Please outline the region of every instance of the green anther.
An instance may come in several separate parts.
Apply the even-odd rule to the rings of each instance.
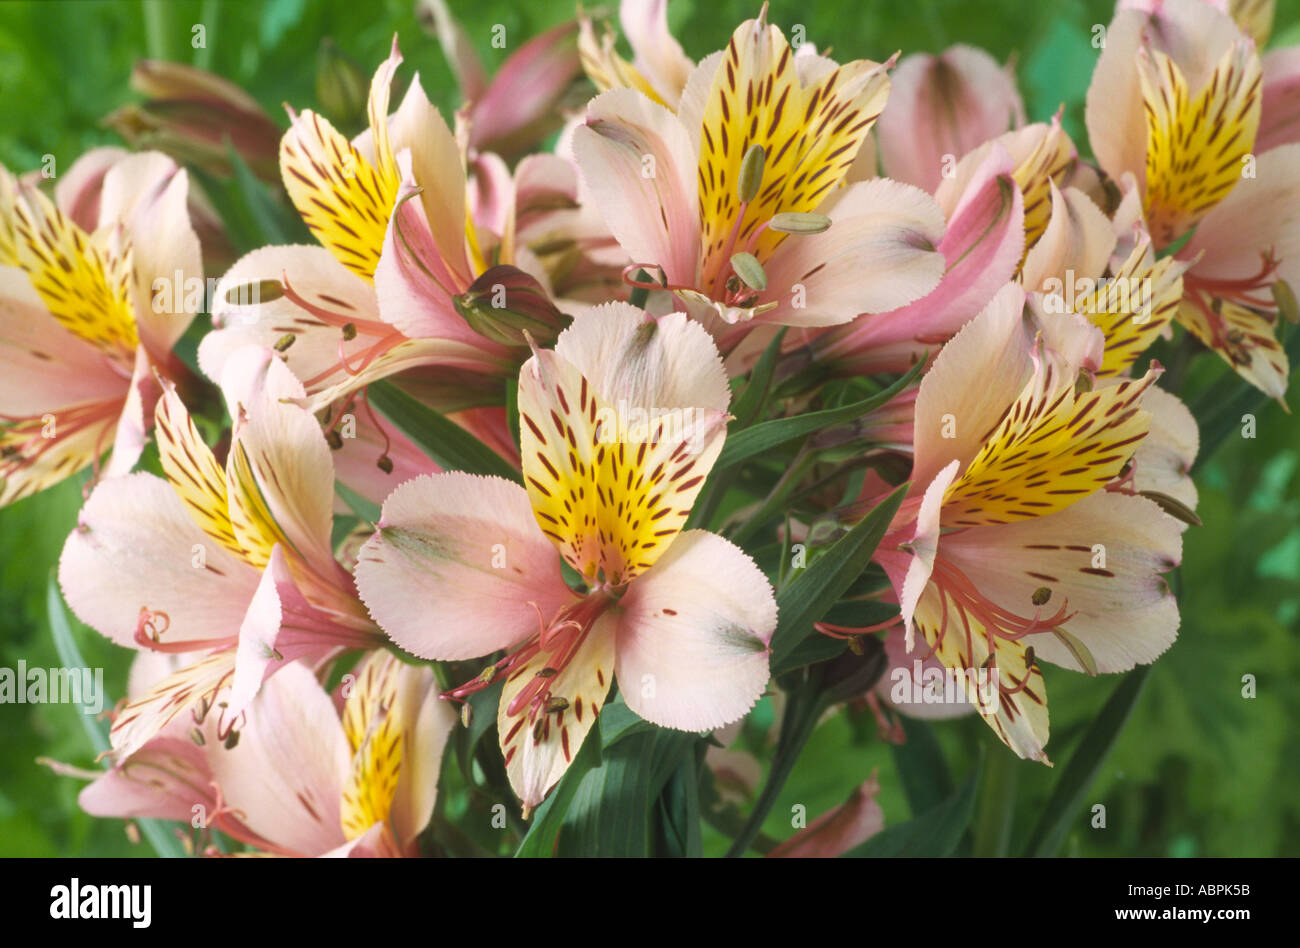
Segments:
[[[743,203],[748,203],[756,198],[762,183],[765,166],[766,154],[765,150],[761,145],[755,144],[747,150],[742,160],[737,183],[737,193],[739,200]]]
[[[825,215],[813,213],[791,212],[783,212],[775,215],[768,224],[769,229],[783,233],[799,235],[817,234],[826,231],[831,225],[831,219]]]
[[[767,287],[767,280],[765,272],[761,264],[755,256],[746,252],[741,252],[733,255],[730,262],[737,276],[750,288],[757,291],[764,291]]]

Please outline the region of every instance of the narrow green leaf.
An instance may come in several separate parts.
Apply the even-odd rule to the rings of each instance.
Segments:
[[[628,857],[652,855],[652,817],[656,812],[660,793],[699,739],[696,734],[660,728],[653,729],[630,736],[604,751],[600,765],[586,773],[569,806],[560,840],[560,855]]]
[[[382,510],[381,506],[355,492],[336,479],[335,486],[336,493],[353,512],[356,516],[369,523],[376,523],[382,518]]]
[[[445,470],[458,470],[476,474],[499,476],[521,484],[521,475],[503,459],[479,440],[435,410],[423,404],[389,382],[375,382],[368,387],[370,403]]]
[[[1073,824],[1085,795],[1109,754],[1144,688],[1151,666],[1143,665],[1128,673],[1119,684],[1088,730],[1063,771],[1026,846],[1025,856],[1053,856],[1058,852]]]
[[[697,858],[702,855],[701,817],[698,769],[702,759],[702,749],[697,745],[693,752],[685,756],[671,776],[659,799],[660,850],[664,856]]]
[[[840,407],[763,422],[729,436],[714,468],[724,468],[771,450],[797,438],[803,437],[830,426],[854,420],[882,406],[898,394],[920,374],[924,364],[919,362],[889,386],[869,398]]]
[[[783,341],[788,327],[782,327],[773,338],[750,373],[749,380],[744,389],[732,406],[732,413],[735,417],[735,426],[737,430],[747,428],[758,418],[767,399]]]
[[[908,485],[904,484],[897,488],[823,555],[799,572],[778,595],[779,621],[772,642],[772,674],[779,675],[797,666],[791,660],[796,648],[812,631],[813,624],[829,610],[865,569],[906,494]]]
[[[853,858],[907,857],[939,858],[953,855],[972,819],[979,771],[978,765],[961,787],[938,806],[907,822],[887,827],[867,841],[844,855]]]
[[[952,793],[952,780],[944,756],[931,726],[923,720],[900,716],[906,740],[903,744],[890,746],[912,816],[916,817],[933,809]]]

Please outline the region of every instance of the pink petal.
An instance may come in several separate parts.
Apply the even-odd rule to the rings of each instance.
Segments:
[[[1295,287],[1300,286],[1300,144],[1283,145],[1258,157],[1255,178],[1242,178],[1227,196],[1206,215],[1185,247],[1178,255],[1180,259],[1193,260],[1197,254],[1204,254],[1184,278],[1189,285],[1200,279],[1243,280],[1260,273],[1263,253],[1271,253],[1281,264],[1277,275]]]
[[[1198,501],[1198,492],[1189,472],[1199,450],[1199,432],[1195,419],[1181,399],[1153,385],[1143,396],[1142,407],[1152,415],[1149,433],[1139,444],[1133,456],[1135,486],[1140,490],[1153,490],[1175,498],[1194,511]]]
[[[1261,118],[1253,153],[1261,155],[1280,145],[1300,142],[1300,47],[1293,46],[1272,51],[1264,55],[1262,62],[1263,73]]]
[[[678,312],[653,319],[641,310],[626,303],[611,302],[578,317],[557,339],[554,354],[578,370],[610,406],[617,406],[621,398],[631,405],[669,410],[676,408],[706,408],[725,412],[730,402],[730,388],[716,346],[702,327]]]
[[[577,23],[572,21],[560,24],[526,42],[507,58],[483,95],[473,103],[471,110],[470,145],[474,148],[510,154],[526,149],[558,123],[559,101],[571,83],[581,72],[577,46]]]
[[[978,452],[985,434],[996,424],[1007,407],[1015,401],[1032,370],[1023,325],[1024,291],[1016,284],[1007,284],[980,314],[946,344],[922,380],[916,406],[914,484],[928,484],[951,460],[958,460],[963,469]]]
[[[678,101],[695,65],[669,31],[667,21],[667,0],[623,0],[620,5],[619,14],[622,31],[634,53],[633,66],[647,81],[664,102],[672,104]]]
[[[859,846],[884,828],[884,813],[876,798],[880,789],[875,774],[853,791],[845,803],[822,814],[796,834],[768,853],[770,858],[835,858]]]
[[[340,817],[342,782],[349,769],[350,757],[344,732],[332,700],[306,666],[296,662],[285,667],[268,682],[245,713],[239,739],[233,748],[213,747],[208,759],[228,805],[241,813],[248,828],[289,853],[307,856],[321,855],[345,842]]]
[[[70,168],[58,177],[55,186],[55,197],[58,208],[88,234],[97,228],[99,219],[100,197],[105,175],[118,162],[130,154],[125,149],[114,146],[105,146],[91,149],[79,156]]]
[[[352,364],[376,339],[362,331],[350,343],[342,340],[342,322],[351,321],[363,330],[368,324],[379,333],[388,332],[388,326],[380,321],[374,288],[342,265],[324,246],[263,247],[242,257],[217,283],[213,304],[215,330],[206,335],[199,346],[199,366],[210,379],[220,382],[226,361],[236,351],[248,345],[272,347],[287,334],[294,334],[293,342],[283,355],[287,365],[305,383],[322,376],[347,377],[340,364],[340,349]],[[277,287],[268,285],[264,299],[256,289],[262,284],[277,284],[286,279],[296,293],[313,305],[340,316],[340,324],[329,326],[282,295]],[[314,392],[324,384],[323,379],[308,386]]]
[[[840,359],[856,355],[867,356],[889,344],[916,339],[936,340],[948,338],[982,310],[994,296],[1014,275],[1024,252],[1023,199],[1012,178],[1013,164],[1004,148],[992,147],[957,203],[938,249],[946,261],[946,271],[938,286],[926,296],[900,309],[859,319],[819,344],[819,358]]]
[[[1133,173],[1140,183],[1145,181],[1146,123],[1137,63],[1145,17],[1137,11],[1121,11],[1116,13],[1105,34],[1106,42],[1093,73],[1087,94],[1085,116],[1089,142],[1099,164],[1112,179],[1119,180],[1125,171]]]
[[[684,127],[673,114],[632,89],[615,89],[596,97],[587,108],[587,123],[574,131],[573,148],[581,174],[608,227],[634,262],[662,266],[669,283],[694,286],[700,253],[700,227],[698,218],[696,152]]]
[[[640,716],[661,726],[698,731],[720,727],[744,716],[761,696],[769,680],[769,643],[777,622],[776,602],[769,581],[745,553],[721,537],[695,529],[680,534],[652,568],[634,580],[618,606],[616,674],[627,705]]]
[[[178,736],[160,736],[132,756],[125,764],[114,767],[83,789],[78,796],[78,803],[85,812],[98,817],[127,819],[148,818],[182,821],[189,824],[196,815],[214,815],[217,810],[217,801],[205,750],[183,734]],[[182,718],[179,722],[184,728],[192,725]]]
[[[939,55],[915,54],[904,58],[892,74],[889,102],[876,127],[885,175],[933,193],[941,180],[945,161],[954,162],[976,147],[1023,123],[1025,110],[1011,74],[983,50],[958,44]]]
[[[162,392],[145,349],[141,347],[136,352],[135,367],[124,405],[117,424],[111,458],[104,470],[104,476],[111,477],[127,473],[135,466],[144,449],[149,431],[153,424],[153,408]]]
[[[1022,283],[1028,290],[1046,292],[1045,281],[1055,279],[1063,283],[1077,279],[1095,279],[1102,276],[1116,243],[1116,235],[1109,220],[1085,193],[1075,188],[1058,189],[1054,181],[1050,181],[1052,209],[1048,226],[1025,258],[1022,274]],[[1075,300],[1066,300],[1066,305],[1073,306]]]
[[[1074,615],[1060,626],[1087,646],[1100,673],[1121,672],[1153,661],[1173,643],[1179,625],[1178,606],[1162,575],[1181,561],[1181,531],[1179,523],[1147,499],[1102,490],[1050,515],[1005,525],[972,528],[944,536],[942,554],[972,581],[981,593],[1003,608],[1026,617],[1033,614],[1032,597],[1041,586],[1053,590],[1047,610],[1055,610],[1063,601]],[[1084,668],[1067,647],[1049,632],[1024,638],[1041,659],[1081,672]],[[1105,565],[1100,567],[1096,547],[1104,547]]]
[[[239,450],[246,457],[263,503],[292,549],[295,561],[308,565],[327,586],[342,573],[333,556],[331,540],[334,497],[332,456],[318,422],[310,413],[290,402],[306,395],[300,383],[272,350],[247,347],[227,359],[221,380],[223,394],[234,423],[232,459]],[[233,460],[226,465],[233,472]]]
[[[263,573],[257,590],[239,627],[239,642],[227,713],[233,716],[242,712],[266,680],[287,664],[306,658],[317,659],[343,647],[362,648],[376,643],[379,635],[367,631],[361,622],[347,624],[313,606],[299,589],[292,575],[283,549],[277,544]]]
[[[23,271],[16,267],[0,266],[0,355],[4,362],[4,372],[0,374],[0,414],[16,417],[38,416],[63,407],[87,402],[124,400],[127,393],[127,382],[100,351],[69,331],[53,318]]]
[[[474,331],[456,311],[452,298],[467,288],[442,257],[421,201],[411,199],[420,192],[404,157],[399,163],[405,172],[394,212],[389,220],[380,261],[375,273],[375,288],[381,318],[411,338],[445,338],[495,351],[499,348]]]
[[[765,322],[797,326],[823,326],[846,322],[861,313],[882,313],[909,304],[933,290],[944,274],[945,258],[937,249],[946,229],[943,214],[931,196],[915,187],[881,178],[849,186],[827,215],[833,223],[823,233],[787,238],[773,254],[766,267],[769,288],[780,288],[779,306],[759,317]]]
[[[452,472],[420,477],[398,487],[385,503],[379,531],[363,546],[355,571],[359,593],[375,619],[394,641],[415,655],[443,660],[458,660],[482,656],[522,641],[575,599],[561,577],[559,555],[537,527],[524,489],[502,479]]]
[[[105,174],[100,207],[101,227],[115,226],[119,221],[125,224],[131,241],[135,284],[135,315],[140,338],[155,360],[162,361],[199,311],[206,288],[200,244],[189,218],[188,205],[189,184],[187,172],[158,151],[126,156]]]
[[[59,564],[59,580],[66,600],[78,618],[119,644],[134,648],[142,608],[168,617],[155,623],[163,643],[192,642],[198,647],[231,642],[258,584],[258,572],[208,537],[193,521],[187,508],[167,482],[150,474],[139,473],[100,482],[81,511],[77,527],[67,538]]]

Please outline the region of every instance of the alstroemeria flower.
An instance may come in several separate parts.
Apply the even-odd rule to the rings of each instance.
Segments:
[[[1103,167],[1124,186],[1138,188],[1156,246],[1161,248],[1195,230],[1177,256],[1191,265],[1184,279],[1186,297],[1177,317],[1187,330],[1228,362],[1239,375],[1279,401],[1285,392],[1290,362],[1273,335],[1280,311],[1294,295],[1297,230],[1294,187],[1296,154],[1293,100],[1300,61],[1283,49],[1269,56],[1262,67],[1252,40],[1242,34],[1226,14],[1199,0],[1168,0],[1158,6],[1119,10],[1089,91],[1088,127]],[[1138,81],[1147,102],[1146,112],[1118,111],[1112,100]],[[1135,140],[1136,127],[1146,122],[1146,135]]]
[[[580,14],[579,49],[583,71],[600,92],[624,87],[638,90],[658,104],[675,111],[695,65],[669,31],[667,24],[667,0],[621,0],[619,7],[620,24],[634,55],[633,63],[629,63],[616,52],[613,32],[607,29],[598,41],[590,18]]]
[[[303,857],[416,855],[415,839],[432,816],[442,751],[456,718],[438,697],[431,669],[407,665],[389,653],[369,653],[345,678],[337,704],[308,667],[295,661],[271,679],[242,714],[229,713],[230,692],[223,691],[192,715],[179,715],[143,746],[82,789],[77,801],[86,812],[99,817],[164,819],[191,823],[198,817],[204,830],[218,830],[267,854]],[[87,774],[56,765],[56,771],[79,777]]]
[[[99,460],[111,446],[113,455],[105,471],[111,475],[128,472],[139,458],[152,422],[147,407],[156,397],[155,366],[174,377],[184,372],[170,351],[198,310],[187,302],[204,283],[200,249],[186,210],[188,177],[161,153],[150,152],[118,160],[103,176],[97,202],[98,227],[90,234],[40,191],[16,181],[0,167],[0,341],[7,365],[0,386],[0,506],[45,488]]]
[[[334,448],[345,443],[344,419],[374,429],[376,437],[364,440],[402,443],[400,433],[388,430],[369,409],[364,389],[372,381],[399,374],[449,414],[498,401],[501,381],[515,370],[527,351],[522,335],[510,346],[475,329],[457,308],[471,292],[491,292],[498,283],[510,287],[507,309],[523,273],[488,265],[513,262],[512,242],[479,227],[473,218],[461,148],[415,78],[395,114],[388,116],[390,83],[402,59],[394,41],[393,51],[372,80],[369,103],[370,128],[350,142],[312,110],[296,114],[281,144],[281,168],[289,196],[323,246],[266,247],[244,256],[218,283],[214,305],[215,330],[201,342],[198,363],[209,377],[220,380],[228,355],[250,344],[278,348],[307,391],[303,405],[322,416]],[[368,497],[385,496],[401,479],[392,473],[394,454],[381,449],[364,465],[343,465],[348,486]],[[509,236],[514,223],[498,223]],[[522,288],[538,296],[535,282]]]
[[[529,809],[539,804],[576,755],[617,677],[627,706],[652,723],[685,730],[709,730],[742,717],[761,695],[769,676],[767,644],[776,625],[776,605],[768,580],[746,554],[719,536],[682,527],[725,438],[729,392],[721,361],[706,332],[681,313],[656,319],[626,304],[612,303],[578,316],[550,351],[538,351],[521,370],[518,399],[525,488],[500,479],[451,472],[423,477],[400,486],[385,503],[379,530],[363,548],[356,570],[359,588],[374,618],[399,645],[418,656],[456,661],[509,650],[455,697],[504,679],[497,723],[511,784]],[[577,572],[581,591],[564,582],[562,562]]]
[[[1081,372],[1095,372],[1102,360],[1102,333],[1075,314],[1045,317],[1025,308],[1024,290],[1012,284],[946,345],[923,380],[916,404],[914,493],[875,554],[899,596],[908,647],[919,660],[933,655],[961,679],[959,686],[1001,738],[1021,757],[1046,761],[1048,719],[1040,659],[1090,674],[1121,671],[1155,660],[1174,640],[1178,624],[1177,604],[1161,578],[1182,556],[1179,523],[1119,479],[1151,425],[1142,398],[1160,372],[1091,389],[1078,385]]]
[[[1098,61],[1088,93],[1086,118],[1091,146],[1103,170],[1118,183],[1127,172],[1135,177],[1142,193],[1145,218],[1157,249],[1166,247],[1188,232],[1246,176],[1260,121],[1261,67],[1254,41],[1242,33],[1230,17],[1200,0],[1163,0],[1152,13],[1131,9],[1119,9],[1106,32],[1106,44]]]
[[[864,312],[885,312],[915,300],[934,287],[944,271],[944,258],[935,248],[943,234],[943,216],[931,197],[918,189],[882,178],[841,187],[889,93],[888,65],[861,60],[839,65],[817,55],[796,56],[779,29],[760,17],[740,25],[722,55],[706,59],[691,75],[676,115],[632,88],[600,94],[587,108],[587,124],[575,130],[573,145],[579,168],[605,221],[632,261],[627,278],[642,268],[652,277],[646,286],[669,289],[688,312],[721,337],[724,352],[750,327],[728,332],[728,326],[758,322],[809,327],[843,323]]]
[[[1206,215],[1178,257],[1193,264],[1184,278],[1185,296],[1177,317],[1186,329],[1228,361],[1237,373],[1270,397],[1283,399],[1291,370],[1287,353],[1273,336],[1285,303],[1294,307],[1295,294],[1300,287],[1300,144],[1287,144],[1258,156],[1255,177],[1242,179],[1229,195]]]
[[[336,562],[331,546],[334,482],[330,451],[313,416],[285,400],[302,397],[302,388],[273,352],[250,347],[229,360],[222,386],[235,427],[224,467],[205,444],[174,388],[167,386],[155,409],[159,454],[166,480],[144,472],[103,481],[90,496],[60,558],[59,580],[68,604],[83,621],[117,643],[129,647],[172,652],[207,652],[203,659],[177,672],[116,715],[111,733],[116,754],[128,756],[178,714],[230,683],[233,693],[231,713],[237,713],[256,692],[265,677],[296,658],[373,645],[380,636],[354,593],[351,576]]]

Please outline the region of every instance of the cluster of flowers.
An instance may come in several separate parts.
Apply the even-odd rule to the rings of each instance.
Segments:
[[[318,244],[259,248],[233,262],[215,284],[194,371],[173,351],[200,309],[191,300],[220,219],[169,154],[102,149],[84,155],[47,196],[34,178],[0,173],[0,503],[11,503],[94,464],[92,487],[62,554],[58,578],[70,609],[95,630],[137,653],[128,696],[112,713],[112,765],[81,793],[94,815],[188,820],[201,805],[207,826],[266,853],[412,855],[432,813],[444,745],[458,723],[454,705],[500,685],[496,725],[506,775],[527,816],[562,778],[615,687],[630,711],[658,726],[702,733],[743,719],[767,688],[778,612],[772,581],[748,553],[691,517],[736,420],[731,386],[773,352],[784,393],[768,409],[792,417],[815,406],[824,382],[923,371],[834,442],[868,473],[828,497],[818,523],[788,522],[786,541],[843,531],[906,480],[910,486],[874,555],[899,615],[874,628],[818,627],[829,636],[880,634],[894,666],[996,671],[992,696],[968,682],[960,711],[980,714],[1017,756],[1047,762],[1048,714],[1040,661],[1096,675],[1154,661],[1176,637],[1179,609],[1164,580],[1194,519],[1197,424],[1179,399],[1132,366],[1177,322],[1252,385],[1281,400],[1290,368],[1274,333],[1300,277],[1300,56],[1291,48],[1263,55],[1273,5],[1205,0],[1122,0],[1106,33],[1087,102],[1088,162],[1059,121],[1028,123],[1011,73],[978,49],[837,63],[758,17],[738,26],[724,49],[693,63],[668,31],[664,0],[623,0],[620,19],[634,59],[618,54],[612,30],[581,18],[525,44],[491,82],[442,3],[425,3],[466,99],[450,127],[413,77],[395,110],[389,95],[402,60],[396,45],[369,85],[368,128],[350,141],[316,111],[297,111],[279,142],[279,179]],[[370,406],[368,387],[384,381],[476,436],[517,478],[444,470]],[[223,82],[186,75],[191,99],[230,119],[259,108]],[[345,496],[383,505],[379,521],[336,530]],[[217,432],[198,409],[217,385],[231,426]],[[566,109],[579,70],[599,94]],[[162,476],[136,469],[151,437]],[[552,152],[533,150],[563,120]]]

